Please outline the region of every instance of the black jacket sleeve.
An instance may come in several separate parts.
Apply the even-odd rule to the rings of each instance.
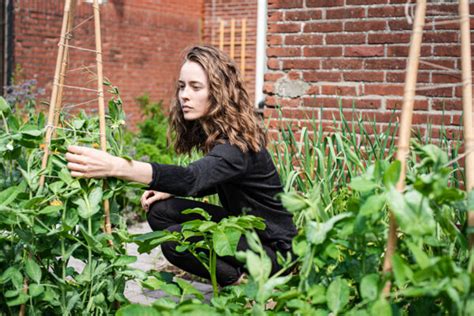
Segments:
[[[216,145],[206,156],[192,163],[188,167],[183,167],[156,163],[152,163],[153,173],[153,177],[148,189],[155,190],[181,196],[201,196],[214,193],[217,185],[233,180],[246,173],[248,161],[248,157],[237,147],[227,143]]]

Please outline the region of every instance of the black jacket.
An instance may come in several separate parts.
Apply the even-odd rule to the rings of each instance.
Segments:
[[[236,216],[244,213],[261,217],[265,220],[267,228],[262,232],[258,232],[264,243],[277,243],[279,248],[284,248],[291,245],[291,240],[296,234],[296,229],[290,214],[274,196],[282,191],[282,186],[277,172],[270,155],[266,149],[255,152],[251,151],[244,153],[237,147],[228,143],[216,145],[206,156],[192,163],[186,167],[153,163],[153,180],[149,185],[149,189],[168,193],[179,196],[188,196],[199,197],[217,193],[223,207],[232,215]],[[286,245],[279,245],[282,241]]]

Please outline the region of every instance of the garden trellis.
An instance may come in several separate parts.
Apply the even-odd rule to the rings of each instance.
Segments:
[[[245,80],[246,64],[246,48],[248,43],[247,40],[247,21],[245,18],[240,20],[240,31],[236,31],[236,20],[232,19],[228,21],[221,19],[219,21],[219,42],[213,42],[213,46],[214,45],[218,46],[220,50],[224,51],[226,46],[228,48],[228,52],[231,59],[234,59],[236,56],[235,52],[236,46],[240,46],[240,72],[243,79]],[[228,33],[226,30],[226,24],[230,24]],[[229,34],[229,39],[227,42],[225,39],[227,34]],[[236,34],[240,34],[240,36],[236,41]]]
[[[401,114],[397,156],[395,157],[401,164],[401,172],[396,188],[400,193],[405,189],[406,161],[409,151],[410,132],[412,123],[412,117],[415,93],[417,89],[416,84],[418,68],[420,62],[420,53],[426,10],[426,0],[418,0],[416,4],[415,20],[414,20],[410,45],[408,64],[405,82],[402,112]],[[463,90],[462,94],[463,106],[464,141],[465,159],[465,188],[468,193],[474,188],[474,155],[472,152],[474,148],[473,122],[472,107],[472,80],[469,5],[469,0],[459,0],[459,18],[453,21],[459,21],[460,25],[461,39],[462,84]],[[384,260],[383,271],[388,272],[392,270],[392,259],[396,248],[397,238],[397,227],[394,214],[391,211],[387,245]],[[474,228],[474,210],[468,210],[468,229]],[[474,243],[474,236],[471,231],[468,231],[471,249]],[[388,283],[384,290],[385,294],[390,293],[390,283]],[[443,24],[454,22],[448,21],[432,22]],[[426,63],[435,66],[437,66],[430,63]]]
[[[69,88],[83,90],[88,88],[65,85],[66,70],[68,65],[69,49],[75,49],[89,51],[96,54],[97,74],[97,95],[99,115],[100,129],[99,133],[100,139],[100,147],[103,151],[107,151],[105,116],[105,108],[103,86],[103,69],[101,39],[100,20],[99,4],[97,0],[93,0],[93,5],[94,15],[74,27],[74,18],[76,5],[76,1],[66,0],[65,2],[63,19],[55,72],[51,100],[49,106],[48,120],[46,126],[44,156],[42,162],[42,169],[46,167],[48,160],[51,140],[54,134],[54,130],[58,128],[59,117],[62,107],[62,101],[64,88]],[[69,45],[74,30],[92,18],[94,19],[95,33],[95,50],[86,48]],[[110,214],[108,200],[104,200],[105,222],[105,231],[110,234],[111,232]],[[44,186],[45,175],[43,174],[40,179],[40,186]]]
[[[51,142],[55,134],[55,130],[59,128],[59,122],[60,114],[63,108],[62,105],[64,92],[64,88],[91,91],[97,93],[97,98],[91,101],[98,101],[99,126],[100,146],[101,150],[107,151],[104,95],[103,86],[104,82],[103,77],[103,69],[101,39],[100,20],[99,4],[97,0],[93,0],[93,15],[78,24],[74,27],[74,20],[77,1],[70,0],[66,0],[64,4],[64,11],[56,65],[47,121],[45,128],[44,152],[41,166],[43,170],[47,167]],[[86,51],[96,54],[96,62],[97,90],[93,90],[88,88],[75,86],[69,86],[65,84],[68,65],[68,60],[70,56],[70,49]],[[74,30],[93,19],[94,20],[95,36],[95,49],[81,47],[70,45]],[[111,234],[112,232],[110,217],[110,207],[108,199],[104,199],[104,216],[105,218],[104,229],[107,234]],[[39,184],[40,190],[44,185],[46,176],[44,173],[40,177]],[[20,306],[20,315],[25,315],[25,304]],[[25,279],[25,293],[28,288],[27,279]],[[77,106],[92,102],[88,101],[83,103],[75,104]],[[112,240],[109,240],[109,244],[112,245]]]

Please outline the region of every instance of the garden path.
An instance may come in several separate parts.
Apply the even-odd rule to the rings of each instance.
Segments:
[[[130,243],[132,244],[127,244],[127,251],[128,255],[137,256],[137,261],[130,266],[144,271],[148,271],[153,269],[158,271],[167,270],[167,267],[170,265],[161,253],[161,248],[155,248],[148,255],[147,253],[141,254],[138,253],[136,244]],[[132,280],[127,282],[125,290],[125,295],[132,303],[136,303],[150,305],[155,300],[166,295],[166,294],[161,291],[154,291],[142,288],[138,282]],[[197,289],[203,293],[208,301],[212,296],[212,285],[203,283],[196,281],[191,281],[191,284]],[[151,232],[151,230],[148,223],[144,222],[128,227],[129,233],[134,234]]]

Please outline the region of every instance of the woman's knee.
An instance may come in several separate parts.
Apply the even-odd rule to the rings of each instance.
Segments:
[[[177,252],[176,247],[180,244],[176,242],[165,242],[161,244],[161,249],[163,254],[167,260],[171,263],[176,266],[180,266],[181,260],[189,254],[185,252]]]
[[[169,215],[171,210],[169,209],[172,207],[169,202],[169,199],[165,200],[161,200],[157,201],[151,205],[147,214],[147,220],[150,226],[154,231],[159,230],[163,230],[174,224],[172,220]]]

